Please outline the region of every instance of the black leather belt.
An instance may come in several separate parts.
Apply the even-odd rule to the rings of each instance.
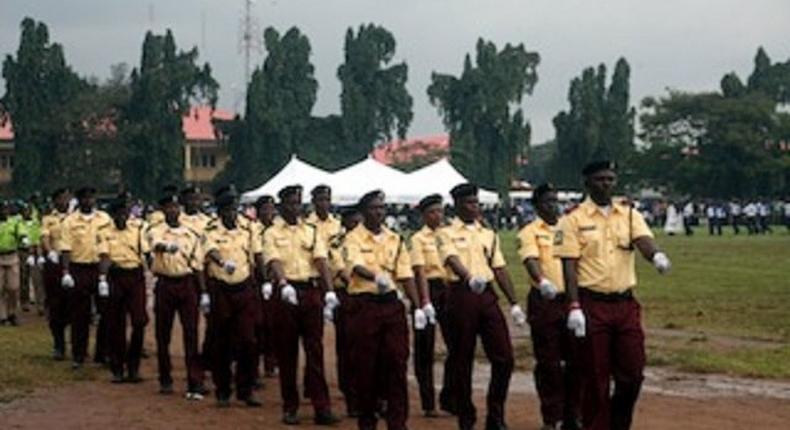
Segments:
[[[586,288],[579,288],[579,295],[583,297],[598,301],[611,302],[618,302],[632,300],[634,299],[633,293],[631,289],[626,290],[622,292],[603,293],[590,290]]]
[[[384,294],[368,293],[351,294],[352,297],[379,304],[392,303],[398,302],[398,296],[395,291],[391,291]]]

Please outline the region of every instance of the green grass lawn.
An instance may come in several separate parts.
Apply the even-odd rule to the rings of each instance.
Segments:
[[[645,327],[651,332],[648,337],[649,360],[653,364],[674,366],[685,370],[765,377],[790,378],[790,255],[790,235],[777,229],[777,234],[764,236],[733,236],[729,231],[724,237],[711,237],[700,229],[693,237],[657,235],[657,242],[667,252],[673,264],[672,272],[666,276],[659,276],[650,264],[640,259],[638,266],[639,283],[636,293],[643,306]],[[515,251],[515,232],[503,233],[502,241],[511,272],[523,302],[526,292],[526,272],[520,264]]]
[[[71,370],[69,361],[54,362],[51,357],[51,338],[46,324],[41,320],[24,324],[19,327],[0,327],[0,403],[4,403],[27,394],[36,388],[60,385],[69,382],[95,379],[99,370],[89,365],[78,371]]]

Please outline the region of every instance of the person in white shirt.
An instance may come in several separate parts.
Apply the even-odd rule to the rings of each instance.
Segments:
[[[762,234],[769,233],[773,233],[773,232],[770,226],[770,222],[771,208],[770,203],[766,202],[758,202],[758,209],[759,229]]]
[[[746,221],[749,234],[757,234],[757,226],[756,222],[757,212],[757,207],[755,203],[750,202],[745,206],[743,211],[746,217]]]
[[[682,211],[678,209],[679,205],[671,202],[668,205],[667,210],[666,221],[664,226],[664,230],[666,234],[671,235],[679,234],[682,230],[684,225],[684,219]]]
[[[738,235],[740,232],[739,224],[743,221],[741,219],[742,211],[742,207],[739,201],[736,199],[729,203],[729,208],[731,217],[731,221],[733,229],[734,234]]]
[[[727,212],[724,205],[724,202],[719,202],[715,208],[715,215],[717,219],[716,222],[716,234],[720,236],[722,235],[722,227],[726,224],[727,218]]]
[[[786,197],[784,202],[783,205],[783,213],[784,223],[789,233],[790,231],[790,197]]]
[[[709,235],[714,235],[717,228],[720,230],[719,221],[717,214],[717,207],[716,203],[712,202],[707,205],[706,210],[706,216],[708,223],[708,227]]]
[[[693,235],[692,223],[695,213],[695,209],[693,201],[688,201],[683,209],[683,222],[686,236],[690,236]]]

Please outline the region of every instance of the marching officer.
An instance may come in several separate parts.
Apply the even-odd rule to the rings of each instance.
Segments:
[[[205,233],[205,230],[212,218],[201,211],[202,207],[202,202],[201,191],[198,187],[190,186],[182,190],[179,197],[179,201],[183,208],[183,211],[180,216],[180,222],[185,226],[195,232],[202,235]]]
[[[256,336],[260,352],[263,356],[264,376],[270,378],[276,376],[277,364],[274,338],[274,323],[275,307],[278,303],[272,299],[273,287],[268,272],[265,268],[259,272],[261,278],[257,284],[262,284],[261,291],[261,306]],[[267,229],[273,225],[277,213],[273,196],[265,195],[258,198],[255,205],[258,224],[257,240],[262,244],[264,235]]]
[[[321,240],[328,244],[331,238],[341,233],[341,222],[335,216],[330,213],[332,206],[331,195],[331,188],[326,185],[318,185],[311,191],[312,199],[312,203],[314,211],[307,217],[306,222],[315,226]]]
[[[455,368],[453,381],[458,419],[459,429],[472,429],[476,420],[476,410],[472,400],[472,375],[476,337],[480,336],[484,350],[491,364],[491,378],[488,389],[488,405],[486,429],[505,429],[505,403],[514,362],[512,345],[507,324],[498,303],[498,298],[491,283],[496,280],[510,305],[511,316],[518,325],[525,324],[526,316],[517,302],[510,277],[507,270],[497,234],[480,223],[480,211],[477,186],[465,182],[451,189],[456,216],[450,225],[441,229],[438,239],[440,257],[449,269],[450,284],[447,299],[447,317],[450,335],[449,354]]]
[[[172,368],[169,351],[173,321],[177,312],[181,323],[188,383],[186,398],[190,400],[201,400],[207,392],[203,385],[204,377],[198,358],[198,340],[197,327],[199,302],[204,309],[210,305],[210,299],[204,284],[201,236],[180,223],[180,208],[178,202],[178,196],[173,192],[162,197],[159,202],[165,217],[164,222],[148,227],[146,231],[146,238],[150,251],[148,258],[150,270],[157,279],[154,291],[155,297],[155,318],[160,394],[173,394]]]
[[[447,287],[445,282],[446,273],[437,249],[437,233],[444,220],[442,198],[438,193],[422,198],[417,207],[422,216],[424,226],[411,237],[411,250],[410,255],[416,283],[420,290],[429,297],[436,310],[431,310],[436,316],[424,330],[414,330],[414,371],[418,382],[422,408],[426,417],[436,417],[433,370],[435,346],[435,326],[438,322],[444,340],[448,339],[451,333],[447,332],[446,307]],[[446,361],[442,388],[439,401],[452,411],[451,393],[453,389],[450,384],[453,367],[451,361]]]
[[[253,394],[257,358],[255,328],[259,313],[257,289],[254,283],[253,271],[255,267],[263,268],[261,242],[255,238],[253,230],[240,224],[237,209],[237,194],[234,187],[230,186],[218,190],[215,200],[219,215],[206,226],[206,274],[211,293],[210,308],[212,331],[214,335],[211,345],[212,376],[216,390],[218,407],[230,407],[232,366],[234,359],[237,361],[235,383],[237,398],[250,407],[260,407],[261,403]]]
[[[518,234],[518,254],[528,273],[531,287],[528,297],[527,308],[535,360],[534,379],[541,406],[543,425],[542,430],[553,430],[557,429],[572,430],[579,428],[580,386],[574,339],[566,327],[567,303],[562,275],[562,262],[553,255],[553,245],[559,214],[557,192],[552,184],[542,184],[535,189],[532,196],[532,203],[539,217],[522,228]]]
[[[110,340],[110,366],[113,383],[131,382],[138,383],[142,381],[139,371],[145,328],[148,322],[148,316],[146,310],[146,289],[144,273],[144,255],[149,252],[148,243],[144,238],[145,223],[141,220],[130,218],[128,202],[124,197],[118,197],[111,204],[109,208],[113,222],[104,229],[105,242],[100,252],[101,257],[99,283],[98,289],[101,296],[103,289],[109,289],[109,302],[107,312],[108,328]],[[131,335],[127,343],[127,333],[126,326],[127,314],[132,326]]]
[[[668,257],[657,249],[652,233],[641,214],[627,202],[613,201],[612,194],[617,183],[616,165],[612,162],[600,161],[588,164],[583,171],[585,188],[589,197],[560,221],[554,244],[554,255],[562,259],[564,279],[569,302],[568,327],[579,337],[585,337],[580,353],[582,363],[583,387],[582,413],[584,429],[599,430],[620,430],[630,428],[635,405],[641,388],[645,363],[644,335],[641,323],[640,306],[632,292],[636,285],[635,264],[635,249],[651,262],[661,274],[671,269]],[[614,394],[610,395],[610,378],[614,379]]]
[[[106,320],[104,310],[104,302],[108,296],[104,289],[98,291],[100,251],[104,245],[103,231],[113,222],[108,214],[95,208],[95,188],[88,186],[77,190],[78,207],[76,211],[68,215],[63,221],[60,245],[62,269],[61,286],[67,290],[67,300],[71,333],[73,368],[77,369],[81,367],[87,354],[91,316],[91,298],[95,295],[97,306],[100,310],[100,320],[96,335],[96,353],[93,361],[104,362],[106,351]]]
[[[297,414],[299,399],[296,380],[299,340],[301,336],[306,358],[305,391],[315,409],[314,422],[318,425],[331,425],[340,421],[332,413],[327,383],[325,379],[322,340],[324,299],[321,292],[326,291],[325,300],[333,308],[339,304],[333,288],[327,264],[327,249],[315,226],[307,223],[301,218],[302,186],[287,186],[278,193],[280,214],[285,222],[276,224],[266,230],[263,241],[265,261],[270,270],[282,303],[278,305],[277,332],[276,337],[281,390],[283,401],[283,422],[288,425],[300,424]]]
[[[385,418],[389,430],[405,430],[408,413],[407,362],[409,356],[408,327],[404,305],[399,298],[395,281],[401,284],[414,307],[429,303],[427,297],[420,297],[414,284],[410,258],[403,238],[382,225],[386,210],[382,191],[372,191],[361,197],[358,207],[363,216],[363,222],[348,234],[345,240],[346,263],[351,267],[351,280],[348,287],[349,301],[344,306],[351,359],[355,369],[354,381],[357,389],[359,413],[358,424],[360,430],[376,429],[378,399],[382,397],[387,403]],[[427,317],[423,308],[414,310],[414,325],[425,328]]]
[[[43,216],[42,220],[41,245],[46,258],[44,265],[43,278],[46,297],[46,305],[49,327],[53,341],[53,358],[58,361],[65,359],[65,329],[69,322],[68,317],[68,308],[66,300],[66,291],[61,285],[62,267],[60,263],[60,254],[62,234],[62,224],[69,213],[70,190],[66,188],[61,188],[54,191],[51,196],[54,207],[51,212]]]
[[[11,216],[11,210],[9,201],[3,200],[0,204],[0,325],[8,324],[14,326],[18,326],[17,314],[19,309],[20,275],[19,251],[24,252],[28,251],[29,240],[26,235],[24,227],[19,218]]]
[[[29,242],[29,247],[22,253],[20,253],[21,289],[21,298],[22,310],[25,312],[29,311],[29,306],[32,302],[31,297],[31,290],[35,297],[35,302],[39,315],[43,315],[45,296],[43,289],[41,270],[44,260],[41,254],[40,246],[41,240],[41,220],[35,207],[33,207],[31,198],[31,203],[20,202],[20,221],[24,229],[25,234]]]

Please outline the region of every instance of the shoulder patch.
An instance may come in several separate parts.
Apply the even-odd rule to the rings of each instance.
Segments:
[[[553,240],[554,245],[562,245],[564,237],[564,235],[563,231],[558,229],[555,233],[554,236],[554,242]]]

